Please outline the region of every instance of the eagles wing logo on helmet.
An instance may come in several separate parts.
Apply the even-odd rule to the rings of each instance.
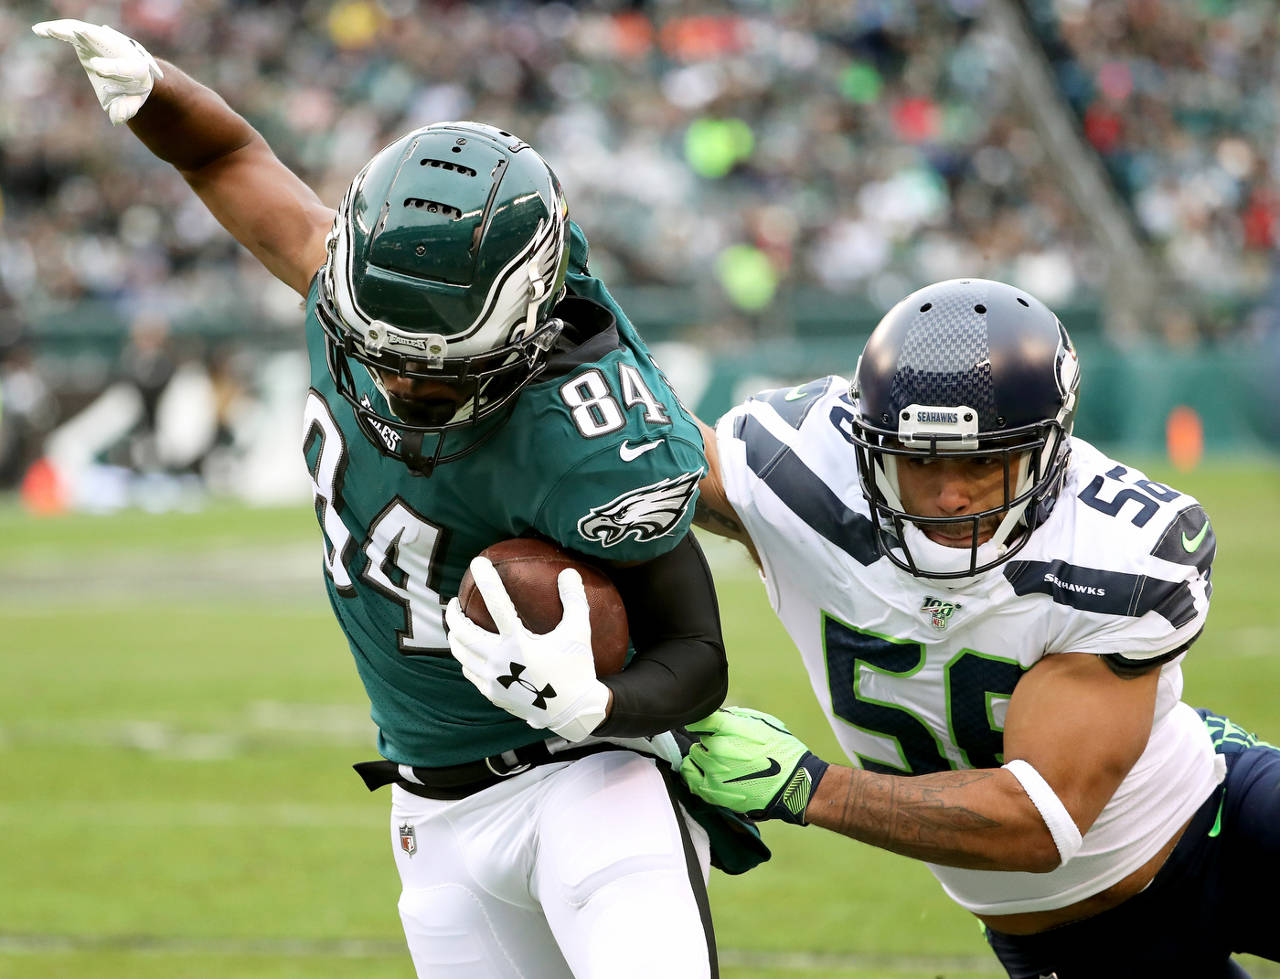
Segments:
[[[587,540],[597,541],[605,547],[612,547],[632,534],[639,542],[654,540],[667,534],[678,525],[695,493],[704,470],[694,471],[622,494],[603,506],[593,508],[578,524],[578,532]]]
[[[555,174],[538,153],[508,132],[479,122],[441,122],[409,132],[380,151],[349,186],[326,242],[330,257],[323,270],[315,313],[325,334],[330,373],[339,394],[355,409],[363,431],[379,449],[402,460],[414,473],[429,477],[437,465],[459,459],[478,448],[512,412],[520,392],[541,373],[565,325],[551,313],[563,294],[569,259],[568,209]],[[388,389],[392,378],[451,388],[454,399],[407,396]],[[377,392],[370,401],[360,365]]]
[[[468,329],[465,335],[473,333],[488,323],[510,323],[511,334],[502,338],[502,343],[511,343],[533,332],[538,324],[535,317],[539,306],[557,284],[562,260],[567,262],[565,217],[558,212],[548,221],[540,222],[527,247],[516,256],[495,280],[480,316]]]

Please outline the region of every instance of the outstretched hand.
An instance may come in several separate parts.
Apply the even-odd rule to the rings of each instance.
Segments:
[[[88,76],[100,103],[114,125],[121,125],[133,117],[151,93],[154,81],[162,78],[163,74],[154,58],[136,41],[106,25],[93,25],[73,18],[36,23],[31,29],[39,36],[63,41],[71,45]]]
[[[492,562],[479,556],[470,563],[471,573],[499,632],[488,632],[466,617],[456,597],[449,602],[446,610],[450,647],[468,680],[490,701],[536,728],[546,728],[574,743],[585,739],[607,716],[610,691],[596,676],[591,640],[588,603],[580,574],[571,568],[562,571],[557,580],[564,613],[560,623],[550,632],[540,636],[526,630]]]
[[[679,771],[690,789],[704,800],[757,820],[779,819],[803,826],[808,803],[829,765],[815,755],[774,716],[746,708],[732,707],[719,709],[701,721],[687,725],[686,731],[698,738],[686,755]]]

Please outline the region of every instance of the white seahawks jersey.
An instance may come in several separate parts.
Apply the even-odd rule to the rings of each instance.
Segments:
[[[1087,652],[1140,660],[1172,656],[1162,668],[1153,729],[1147,748],[1094,824],[1076,856],[1052,873],[989,872],[930,865],[950,896],[975,913],[998,914],[1059,908],[1102,890],[1145,863],[1197,808],[1223,776],[1203,723],[1182,697],[1181,655],[1203,627],[1210,597],[1209,572],[1216,545],[1207,517],[1196,501],[1104,456],[1083,440],[1074,439],[1067,482],[1051,515],[1013,559],[979,577],[946,582],[913,577],[880,555],[859,483],[849,423],[853,413],[845,379],[830,376],[795,388],[764,392],[724,416],[716,428],[724,489],[760,555],[770,602],[801,653],[822,709],[853,764],[879,773],[912,774],[1003,765],[1003,724],[1010,696],[1021,675],[1048,653]]]

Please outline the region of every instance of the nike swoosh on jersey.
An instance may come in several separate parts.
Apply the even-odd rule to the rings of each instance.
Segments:
[[[619,455],[624,462],[629,462],[634,460],[645,453],[660,446],[665,439],[660,438],[654,441],[633,446],[629,445],[628,441],[624,440],[619,449]]]
[[[1209,525],[1207,520],[1195,537],[1189,539],[1184,531],[1181,536],[1181,542],[1184,549],[1188,553],[1194,553],[1199,547],[1203,541],[1209,529]]]
[[[804,390],[805,385],[800,385],[788,391],[784,396],[784,401],[789,402],[799,400],[805,397],[807,393]]]
[[[734,778],[725,780],[726,784],[728,783],[765,778],[778,774],[782,769],[777,759],[769,758],[769,766],[761,770]]]

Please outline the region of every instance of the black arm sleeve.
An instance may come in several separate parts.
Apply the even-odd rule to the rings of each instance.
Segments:
[[[593,733],[619,737],[651,736],[704,717],[720,705],[727,693],[728,673],[714,586],[709,568],[692,531],[675,548],[655,560],[628,567],[609,567],[609,574],[621,593],[627,612],[631,641],[637,651],[625,669],[602,680],[614,694],[610,716]]]

